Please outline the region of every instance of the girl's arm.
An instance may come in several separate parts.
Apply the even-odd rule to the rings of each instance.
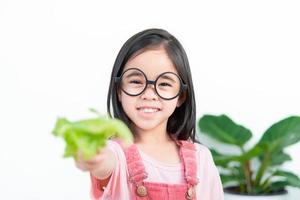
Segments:
[[[107,141],[107,148],[114,154],[108,157],[113,158],[115,163],[114,167],[109,176],[104,174],[106,173],[101,174],[101,176],[95,172],[94,173],[90,172],[92,184],[91,187],[91,199],[95,200],[110,199],[130,199],[127,169],[126,158],[123,150],[119,143],[114,141],[111,140]],[[107,178],[104,177],[108,176]]]
[[[224,200],[224,194],[220,177],[218,170],[213,160],[212,155],[209,149],[203,145],[199,144],[197,145],[198,153],[198,172],[197,170],[199,182],[197,186],[197,194],[201,195],[197,195],[197,199],[201,199],[220,200]]]

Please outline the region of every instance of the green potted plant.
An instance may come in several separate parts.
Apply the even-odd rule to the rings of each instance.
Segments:
[[[260,199],[265,199],[271,196],[275,199],[280,199],[279,197],[287,193],[286,186],[292,186],[300,188],[300,181],[299,177],[291,172],[281,169],[281,165],[287,161],[291,160],[291,157],[285,152],[285,148],[300,141],[300,116],[294,116],[288,117],[274,124],[269,128],[265,132],[257,143],[252,147],[246,149],[245,144],[251,139],[252,135],[251,131],[243,126],[236,123],[225,115],[216,116],[212,115],[204,115],[199,119],[198,124],[201,133],[203,133],[217,141],[229,145],[233,145],[239,149],[239,153],[222,153],[214,148],[210,148],[215,163],[220,170],[221,178],[226,196],[231,196],[230,199]]]

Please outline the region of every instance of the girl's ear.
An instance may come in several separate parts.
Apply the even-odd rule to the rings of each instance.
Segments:
[[[182,93],[184,94],[181,94],[179,98],[177,103],[177,107],[179,107],[185,102],[186,98],[186,92]]]

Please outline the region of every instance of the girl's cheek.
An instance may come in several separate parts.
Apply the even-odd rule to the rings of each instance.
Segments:
[[[127,116],[131,115],[131,114],[135,109],[135,104],[133,99],[124,97],[122,98],[121,99],[121,104]]]

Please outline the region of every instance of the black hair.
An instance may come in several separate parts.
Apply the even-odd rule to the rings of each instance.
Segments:
[[[127,40],[120,50],[117,56],[112,70],[107,99],[107,109],[109,116],[120,119],[130,127],[130,120],[124,111],[121,104],[118,99],[118,84],[114,82],[114,77],[121,75],[125,65],[130,58],[149,49],[162,46],[166,51],[169,57],[172,61],[180,77],[187,86],[187,88],[182,95],[186,97],[184,102],[181,106],[176,108],[172,115],[169,118],[167,124],[167,130],[168,134],[173,134],[177,139],[184,140],[190,140],[194,142],[196,141],[195,135],[196,111],[195,97],[189,63],[184,49],[178,40],[172,35],[165,30],[161,29],[147,29],[134,35]]]

